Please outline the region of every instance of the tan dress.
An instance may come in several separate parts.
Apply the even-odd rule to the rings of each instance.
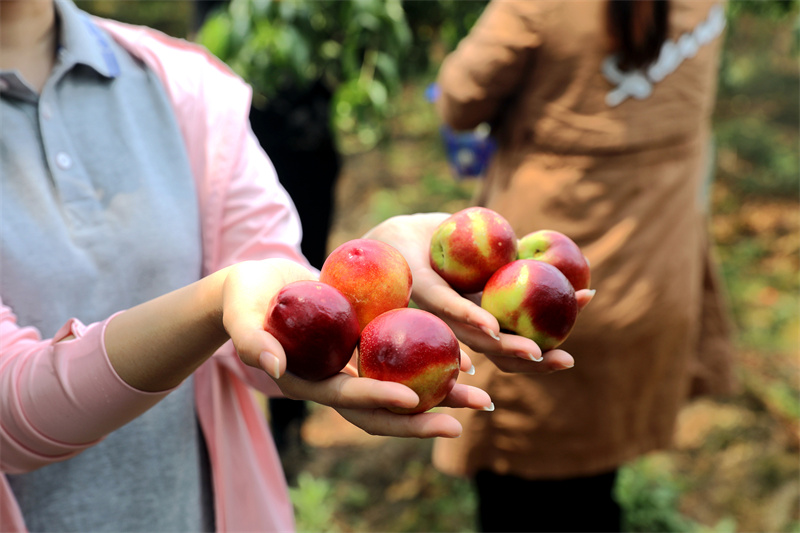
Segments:
[[[709,172],[710,117],[714,107],[724,12],[713,3],[695,0],[671,2],[670,44],[648,79],[625,80],[608,57],[604,25],[605,1],[494,1],[441,69],[439,111],[454,128],[468,129],[485,120],[492,123],[499,145],[477,203],[502,213],[520,236],[543,227],[569,234],[584,250],[591,263],[596,298],[581,314],[569,339],[561,346],[576,358],[575,368],[545,376],[504,374],[482,356],[475,356],[476,376],[459,378],[488,390],[497,408],[493,413],[453,410],[465,427],[461,438],[436,442],[433,463],[445,473],[471,475],[480,468],[532,478],[562,478],[602,473],[648,451],[669,447],[678,411],[694,393],[728,393],[732,387],[730,328],[708,251],[705,187]]]

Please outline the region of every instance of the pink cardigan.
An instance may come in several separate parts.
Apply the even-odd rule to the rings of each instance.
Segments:
[[[273,167],[248,129],[250,88],[205,50],[185,41],[174,39],[150,29],[95,19],[118,43],[153,69],[162,79],[178,119],[196,181],[201,209],[205,275],[240,260],[270,257],[286,257],[306,264],[299,251],[300,227],[295,208],[277,181]],[[42,339],[35,329],[18,327],[13,311],[0,301],[0,471],[0,531],[26,531],[24,522],[5,475],[29,471],[74,456],[161,400],[167,393],[145,393],[131,388],[114,373],[104,349],[104,332],[108,321],[85,325],[73,318],[51,339]],[[217,531],[294,531],[294,517],[282,469],[262,411],[250,387],[268,394],[280,394],[276,386],[264,373],[243,365],[229,343],[195,372],[195,400],[212,465]],[[72,333],[76,339],[56,343]]]

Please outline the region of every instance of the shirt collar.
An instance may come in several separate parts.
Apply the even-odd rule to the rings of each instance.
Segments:
[[[93,22],[88,14],[77,8],[71,0],[55,0],[56,12],[60,22],[60,34],[59,49],[60,59],[89,66],[100,74],[108,78],[117,77],[120,73],[119,63],[110,45],[110,38]]]

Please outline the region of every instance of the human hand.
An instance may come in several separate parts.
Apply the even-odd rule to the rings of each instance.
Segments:
[[[426,213],[420,214],[399,216],[388,219],[368,232],[364,237],[380,240],[394,246],[404,255],[412,270],[413,282],[412,298],[419,307],[440,316],[450,327],[462,342],[476,352],[484,354],[505,372],[524,373],[548,373],[573,367],[574,363],[572,356],[563,350],[551,350],[543,354],[537,344],[530,339],[515,334],[501,333],[497,319],[479,306],[480,294],[462,296],[450,287],[430,266],[429,255],[430,239],[437,226],[450,215],[446,213]],[[576,293],[580,310],[592,300],[595,291],[581,290]]]
[[[282,345],[262,327],[270,300],[284,285],[293,281],[316,278],[313,273],[291,261],[273,259],[262,261],[242,263],[231,268],[223,287],[223,322],[243,363],[262,369],[274,379],[285,396],[294,399],[311,401],[335,408],[350,422],[371,434],[407,437],[454,437],[461,434],[461,426],[453,417],[444,413],[430,412],[413,415],[400,415],[387,411],[389,407],[415,407],[420,399],[411,389],[401,384],[358,377],[354,359],[337,375],[321,381],[310,382],[286,372],[286,356]],[[491,410],[492,403],[487,393],[477,388],[461,384],[457,384],[441,406]],[[462,371],[468,371],[473,367],[470,358],[462,352]]]
[[[462,431],[460,423],[447,413],[434,410],[416,414],[398,414],[388,411],[389,407],[412,408],[418,404],[419,398],[413,390],[399,383],[377,380],[358,376],[354,358],[338,375],[316,382],[308,382],[288,373],[280,377],[276,382],[287,397],[312,401],[335,408],[346,420],[370,434],[387,436],[425,438],[442,437],[458,437]],[[440,405],[441,407],[468,408],[479,410],[493,410],[492,402],[487,392],[475,387],[457,383]],[[473,367],[468,355],[462,352],[461,371],[471,372]]]
[[[279,342],[270,334],[264,330],[264,323],[271,299],[287,284],[296,281],[317,279],[316,274],[299,264],[285,259],[266,259],[268,260],[242,262],[229,268],[223,285],[222,296],[222,319],[224,327],[233,342],[239,356],[246,365],[264,369],[271,377],[276,378],[285,372],[286,365],[285,354]]]
[[[221,346],[231,338],[245,364],[260,366],[259,359],[264,359],[273,373],[286,365],[270,355],[270,350],[277,342],[263,330],[263,323],[270,299],[287,283],[302,279],[314,279],[314,273],[299,264],[282,258],[239,263],[217,271],[195,282],[116,314],[107,325],[104,339],[109,361],[120,378],[136,389],[152,392],[166,391],[177,386],[201,365]]]

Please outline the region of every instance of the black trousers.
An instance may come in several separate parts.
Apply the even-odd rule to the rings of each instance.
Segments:
[[[574,533],[621,532],[621,509],[612,496],[617,474],[617,470],[592,477],[551,480],[531,480],[509,475],[501,475],[487,471],[478,472],[475,479],[479,503],[478,515],[480,530],[487,533],[516,532],[569,532]]]

